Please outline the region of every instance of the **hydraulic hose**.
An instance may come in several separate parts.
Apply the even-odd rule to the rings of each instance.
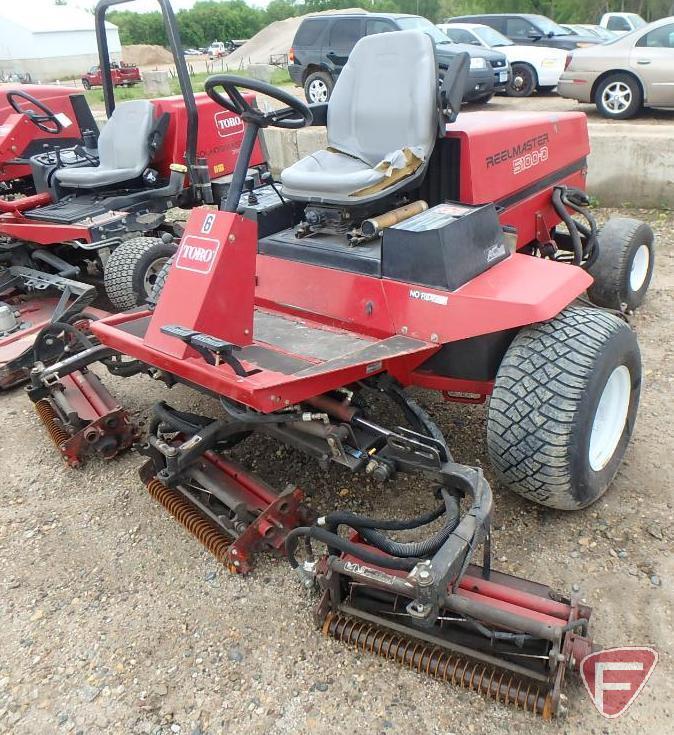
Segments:
[[[422,560],[418,558],[408,558],[404,559],[386,556],[369,550],[347,540],[322,528],[314,526],[310,527],[298,527],[294,529],[287,535],[285,544],[289,562],[292,568],[296,568],[300,565],[295,556],[295,551],[300,538],[308,537],[324,544],[331,550],[338,550],[352,555],[361,560],[384,568],[410,571]]]
[[[322,524],[332,533],[336,534],[339,525],[346,525],[357,531],[363,539],[373,546],[390,555],[401,558],[418,557],[423,558],[434,554],[444,543],[457,526],[460,518],[459,505],[457,498],[442,487],[444,504],[424,515],[405,521],[386,521],[360,517],[351,513],[332,513],[325,517]],[[446,512],[447,518],[442,529],[431,537],[423,540],[405,543],[396,541],[381,533],[382,530],[396,530],[411,529],[426,525],[439,517]]]
[[[189,435],[193,435],[213,422],[213,420],[199,415],[186,412],[182,412],[170,407],[165,402],[161,401],[153,406],[153,417],[149,427],[150,433],[155,433],[160,424],[164,424],[176,431],[184,433]]]
[[[448,493],[444,493],[448,517],[443,527],[431,537],[423,540],[404,543],[391,539],[376,529],[356,528],[363,539],[373,546],[390,555],[401,558],[425,558],[437,552],[456,528],[459,522],[459,512],[458,501]]]
[[[574,255],[573,260],[573,264],[577,266],[581,266],[583,259],[583,246],[577,226],[575,221],[568,212],[562,200],[563,187],[555,187],[552,196],[552,200],[555,210],[565,224],[569,232]]]

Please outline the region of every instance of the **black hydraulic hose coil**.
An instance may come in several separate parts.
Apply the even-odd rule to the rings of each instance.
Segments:
[[[376,548],[392,556],[403,558],[423,558],[434,554],[445,542],[458,525],[460,518],[459,504],[457,498],[444,489],[441,489],[445,504],[424,515],[407,521],[388,521],[365,518],[349,513],[335,513],[327,515],[323,522],[329,531],[336,534],[339,525],[346,525],[357,531],[363,539]],[[391,539],[380,531],[385,530],[398,530],[418,528],[431,522],[441,516],[444,511],[447,516],[444,526],[435,534],[423,540],[403,543]]]
[[[552,196],[552,200],[555,210],[566,226],[569,232],[574,255],[573,260],[573,264],[577,266],[581,266],[583,259],[583,246],[577,224],[568,212],[562,199],[563,193],[562,187],[555,187]]]

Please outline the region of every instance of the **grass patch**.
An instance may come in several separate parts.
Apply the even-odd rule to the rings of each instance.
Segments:
[[[142,83],[132,87],[119,87],[115,89],[115,102],[148,98]],[[100,87],[84,92],[91,107],[102,107],[104,103],[103,91]],[[286,69],[276,69],[273,74],[271,83],[276,86],[284,86],[292,83],[288,73]],[[202,92],[204,88],[204,82],[211,74],[205,72],[192,75],[190,79],[193,91]],[[176,77],[170,76],[169,81],[172,96],[180,93],[180,88]],[[230,73],[238,76],[249,77],[250,75],[244,71],[234,70]]]

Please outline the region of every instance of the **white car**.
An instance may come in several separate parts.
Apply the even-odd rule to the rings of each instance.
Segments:
[[[505,92],[510,96],[523,97],[529,96],[536,90],[551,90],[556,86],[567,62],[567,52],[559,49],[516,44],[498,31],[486,25],[473,23],[446,23],[437,25],[452,41],[495,49],[505,54],[512,68],[511,80]]]

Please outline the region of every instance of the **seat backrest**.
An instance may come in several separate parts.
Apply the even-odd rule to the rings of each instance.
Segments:
[[[373,166],[382,161],[387,154],[403,148],[421,147],[426,155],[430,155],[437,133],[438,120],[437,103],[438,83],[434,44],[430,37],[423,32],[411,30],[378,34],[364,37],[355,45],[336,83],[328,104],[327,129],[329,147],[356,157]]]
[[[110,118],[103,127],[98,140],[98,151],[101,168],[112,169],[135,169],[141,172],[150,163],[150,136],[154,122],[154,105],[148,100],[134,100],[120,103],[115,108]]]

